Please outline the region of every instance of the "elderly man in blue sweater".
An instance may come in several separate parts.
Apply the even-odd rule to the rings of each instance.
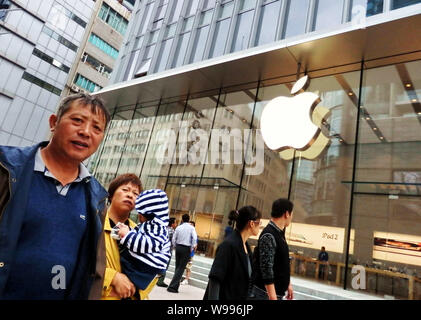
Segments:
[[[85,94],[78,94],[64,98],[56,114],[50,116],[49,123],[52,134],[50,141],[24,148],[0,146],[0,299],[12,300],[42,299],[54,300],[100,298],[101,294],[102,278],[105,268],[105,253],[102,234],[103,211],[107,194],[103,187],[92,177],[82,162],[95,152],[102,141],[110,116],[100,99]]]

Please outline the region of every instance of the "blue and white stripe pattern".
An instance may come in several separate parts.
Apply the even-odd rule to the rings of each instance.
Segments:
[[[130,255],[152,267],[160,269],[166,269],[170,256],[170,244],[167,227],[169,220],[168,198],[165,192],[159,189],[147,190],[141,193],[136,200],[135,206],[138,213],[146,216],[153,215],[153,219],[145,222],[138,225],[123,238],[120,243],[128,248]]]

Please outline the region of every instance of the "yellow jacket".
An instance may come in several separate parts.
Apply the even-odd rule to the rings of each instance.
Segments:
[[[104,226],[105,247],[106,251],[106,267],[103,286],[102,293],[102,300],[120,300],[120,297],[114,292],[113,287],[111,283],[116,273],[121,271],[120,257],[119,248],[116,240],[111,237],[111,226],[109,220],[109,213],[108,210],[105,217]],[[151,291],[159,278],[155,278],[149,285],[145,290],[139,290],[139,294],[142,300],[148,299],[148,295]],[[129,224],[131,228],[135,228],[136,223],[129,219]]]

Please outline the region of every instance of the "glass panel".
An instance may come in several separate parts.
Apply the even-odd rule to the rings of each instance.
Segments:
[[[251,28],[253,20],[254,10],[250,10],[238,16],[237,25],[234,34],[233,44],[232,45],[231,52],[233,52],[246,49],[248,46],[248,42],[250,35]]]
[[[421,3],[421,0],[393,0],[393,2],[392,9],[396,9],[411,5],[419,3]]]
[[[162,105],[159,108],[158,115],[154,120],[155,122],[148,149],[145,158],[145,162],[142,170],[141,179],[145,189],[158,188],[165,190],[165,187],[175,149],[177,136],[179,131],[179,123],[182,119],[185,103],[181,101],[180,102]]]
[[[147,5],[145,9],[145,14],[142,16],[144,17],[143,21],[141,25],[140,33],[138,34],[143,35],[146,31],[148,26],[151,18],[153,5],[155,3],[151,3]]]
[[[334,26],[338,25],[342,23],[343,10],[344,0],[317,0],[316,10],[315,25],[314,30],[318,30],[330,28]]]
[[[168,59],[173,39],[169,39],[165,41],[162,44],[160,52],[158,59],[158,64],[156,72],[158,72],[164,70],[168,61]]]
[[[174,1],[174,4],[175,6],[172,11],[170,15],[169,22],[167,23],[170,23],[178,21],[179,18],[181,13],[182,8],[184,1]]]
[[[231,2],[223,4],[221,4],[218,15],[218,20],[221,19],[227,18],[232,16],[233,9],[234,7],[234,1],[231,1]]]
[[[182,31],[180,32],[190,31],[192,28],[194,20],[194,17],[190,17],[190,18],[185,19],[183,23]]]
[[[252,9],[255,7],[256,3],[256,1],[254,0],[241,0],[240,3],[240,7],[239,9],[240,11]]]
[[[354,0],[352,1],[351,12],[351,21],[354,21],[359,22],[358,19],[375,15],[383,12],[383,0]]]
[[[199,22],[199,26],[202,26],[210,23],[212,18],[213,10],[208,10],[208,11],[201,13],[201,14]]]
[[[286,25],[283,38],[291,37],[305,33],[310,0],[289,0],[288,5],[286,19]]]
[[[231,19],[225,19],[225,20],[218,22],[217,22],[213,41],[212,48],[211,47],[210,57],[216,57],[221,55],[224,54],[225,47],[227,39],[230,23]]]
[[[421,107],[419,103],[421,96],[421,61],[415,61],[365,71],[364,94],[362,104],[358,146],[353,217],[352,223],[355,230],[355,250],[351,253],[350,263],[365,266],[368,292],[392,296],[396,298],[407,299],[415,293],[410,282],[413,276],[419,276],[421,269],[419,254],[421,220],[419,216],[421,209],[420,197],[421,193]],[[353,288],[349,280],[348,287]],[[353,279],[351,273],[348,279]]]
[[[287,239],[289,239],[290,251],[294,252],[294,272],[306,277],[314,278],[326,281],[335,281],[340,286],[342,271],[341,267],[346,257],[349,213],[351,197],[351,191],[346,181],[352,178],[354,159],[354,154],[356,122],[358,107],[358,99],[360,72],[354,72],[312,79],[306,92],[316,92],[321,101],[314,110],[312,114],[313,122],[322,130],[313,137],[317,142],[309,148],[303,151],[296,150],[294,163],[289,163],[290,168],[294,167],[290,194],[290,198],[294,203],[294,217],[291,225],[287,230]],[[315,262],[322,246],[326,247],[329,257],[329,268]],[[280,157],[292,158],[293,154],[283,151]],[[298,130],[287,134],[299,134]],[[336,275],[336,270],[341,270],[340,274]],[[316,120],[318,114],[320,118]]]
[[[164,39],[172,37],[175,35],[176,28],[177,24],[175,22],[174,24],[167,26],[164,36]]]
[[[215,2],[217,1],[213,0],[204,0],[203,6],[202,10],[207,10],[205,9],[214,8],[215,6]]]
[[[182,65],[184,60],[188,43],[190,36],[190,32],[189,32],[180,36],[174,58],[173,67],[177,67]]]
[[[199,29],[198,30],[196,36],[195,42],[193,46],[193,52],[192,57],[190,63],[193,62],[200,61],[202,60],[207,38],[209,31],[210,26],[206,26]]]
[[[186,17],[191,15],[195,15],[198,7],[199,1],[200,0],[190,0],[186,11]]]
[[[278,23],[280,11],[280,7],[281,1],[276,1],[269,4],[262,6],[261,14],[258,27],[256,38],[256,45],[261,45],[275,41],[276,31],[276,27]]]

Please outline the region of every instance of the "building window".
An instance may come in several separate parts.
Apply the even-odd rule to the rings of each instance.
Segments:
[[[351,20],[358,18],[360,14],[361,16],[361,12],[365,12],[365,16],[370,16],[378,14],[383,12],[383,0],[352,0],[352,5],[350,9],[350,14]]]
[[[257,32],[255,45],[261,45],[272,42],[276,39],[276,32],[279,19],[280,9],[281,2],[278,0],[273,2],[263,5],[261,11]]]
[[[112,71],[112,69],[108,67],[90,55],[85,52],[82,58],[82,60],[83,62],[96,70],[104,76],[109,79]]]
[[[211,51],[209,56],[210,58],[219,56],[224,54],[231,20],[234,5],[234,1],[222,4],[221,5],[218,15],[218,20],[216,24],[216,27],[212,43]]]
[[[411,5],[421,3],[421,0],[393,0],[392,9],[396,9]]]
[[[102,51],[107,54],[114,59],[117,59],[119,53],[120,52],[102,39],[93,33],[92,32],[89,38],[89,42],[90,42]]]
[[[102,87],[88,79],[84,77],[79,74],[77,74],[74,83],[80,87],[90,92],[94,92],[99,90],[103,88]]]
[[[47,90],[59,96],[61,95],[61,90],[58,88],[36,77],[26,72],[25,71],[22,77],[22,78],[28,81],[37,85],[42,88]]]
[[[85,28],[87,24],[86,22],[72,12],[61,5],[60,5],[56,3],[53,6],[52,11],[53,21],[58,22],[59,25],[61,20],[62,21],[61,17],[64,16],[68,17],[82,27]],[[66,28],[66,23],[64,23],[64,28]]]
[[[342,23],[343,10],[344,2],[343,0],[318,0],[316,4],[315,13],[316,13],[314,26],[314,30],[319,30],[331,28],[338,25]]]
[[[287,6],[286,19],[286,23],[284,31],[283,38],[286,38],[306,33],[306,27],[310,0],[289,0]]]
[[[121,34],[124,35],[127,29],[128,21],[105,3],[103,3],[98,15],[99,18],[101,19],[110,26]]]
[[[45,61],[63,71],[66,73],[69,73],[70,69],[70,68],[61,63],[55,59],[44,53],[36,48],[34,48],[33,52],[33,56],[34,55]]]
[[[236,27],[234,33],[234,37],[231,49],[231,52],[247,49],[252,25],[253,22],[254,8],[249,1],[243,1],[241,5],[249,11],[244,11],[239,13]],[[271,26],[273,27],[273,21]],[[276,29],[275,25],[274,29]]]
[[[164,70],[168,61],[170,51],[172,43],[173,43],[173,38],[171,38],[164,41],[163,42],[161,46],[160,52],[158,58],[158,64],[156,69],[156,73],[157,72]]]
[[[77,46],[57,33],[51,29],[44,25],[43,29],[42,30],[43,32],[52,38],[56,40],[60,43],[64,45],[70,49],[75,52],[77,52],[78,46]]]
[[[201,13],[197,32],[194,40],[192,56],[191,55],[190,63],[202,60],[208,36],[213,13],[213,9],[206,11]]]

